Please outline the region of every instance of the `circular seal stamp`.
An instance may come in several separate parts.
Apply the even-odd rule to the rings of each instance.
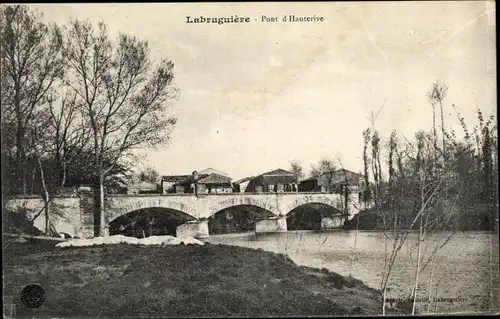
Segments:
[[[45,293],[42,287],[38,285],[34,284],[26,286],[22,291],[21,294],[21,300],[24,305],[29,308],[38,308],[44,303],[45,299]]]

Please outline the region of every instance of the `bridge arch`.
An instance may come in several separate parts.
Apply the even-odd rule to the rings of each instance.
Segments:
[[[108,225],[110,222],[118,217],[125,215],[131,212],[156,208],[161,208],[187,215],[185,217],[193,220],[198,218],[198,214],[195,208],[190,205],[179,200],[178,201],[161,198],[136,198],[116,197],[106,202],[105,214]]]
[[[272,198],[268,198],[267,200],[251,197],[242,197],[238,196],[223,200],[222,200],[211,206],[208,210],[208,215],[210,219],[217,213],[224,210],[232,207],[243,206],[247,206],[256,207],[268,211],[274,215],[279,215],[279,212],[276,206],[277,206],[272,200]]]
[[[323,219],[342,219],[343,213],[338,206],[335,208],[336,202],[317,200],[309,201],[299,204],[289,211],[286,216],[287,222],[287,230],[319,230],[323,229]]]
[[[236,205],[224,208],[213,214],[209,217],[208,222],[209,234],[216,234],[243,233],[245,232],[254,231],[256,222],[261,220],[268,219],[276,215],[272,212],[265,208],[253,205],[245,205]]]
[[[336,210],[340,214],[342,214],[342,208],[343,202],[340,194],[331,194],[325,195],[310,194],[302,196],[295,199],[287,205],[288,210],[286,214],[288,217],[292,213],[298,208],[305,207],[310,204],[312,205],[316,205],[320,204],[325,205],[331,207]]]
[[[115,217],[107,222],[107,226],[109,230],[109,235],[115,235],[119,234],[137,237],[156,235],[170,235],[175,236],[177,227],[188,222],[197,219],[191,215],[181,211],[169,208],[161,207],[147,207],[145,208],[140,208]]]
[[[322,217],[328,217],[336,215],[343,215],[343,213],[339,207],[336,207],[330,204],[325,203],[321,202],[317,201],[319,202],[313,202],[305,203],[301,205],[295,207],[287,212],[286,216],[287,218],[302,212],[302,211],[307,210],[309,209],[318,211],[321,213]]]

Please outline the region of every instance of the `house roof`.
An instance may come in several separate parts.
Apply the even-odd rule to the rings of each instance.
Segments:
[[[211,174],[215,174],[228,177],[228,174],[224,172],[217,170],[213,168],[208,168],[201,171],[198,171],[198,174],[206,174],[210,175]]]
[[[200,174],[199,173],[197,182],[200,184],[231,184],[231,180],[229,177],[213,173],[214,174]],[[191,175],[175,184],[180,185],[192,184],[194,181],[194,177]]]
[[[231,184],[231,180],[229,177],[217,174],[214,173],[202,178],[199,178],[198,181],[199,184]]]
[[[273,185],[277,183],[280,184],[288,184],[295,183],[296,181],[295,176],[286,174],[288,175],[263,175],[262,177],[269,185]]]
[[[190,177],[192,175],[164,175],[166,176],[162,176],[162,181],[171,182],[178,182],[186,179]]]
[[[239,184],[249,181],[255,177],[252,176],[250,177],[246,177],[234,182],[234,184]]]
[[[285,169],[275,169],[275,170],[268,172],[262,174],[262,176],[275,175],[295,175],[292,172],[284,170]]]

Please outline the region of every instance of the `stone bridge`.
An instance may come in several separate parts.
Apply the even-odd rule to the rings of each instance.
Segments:
[[[342,213],[343,201],[343,196],[339,194],[315,193],[234,193],[230,194],[205,195],[183,194],[108,195],[105,204],[105,212],[106,228],[109,228],[110,222],[121,216],[140,209],[157,208],[163,208],[187,221],[177,228],[177,234],[188,235],[195,237],[208,237],[208,220],[218,212],[227,208],[244,205],[262,208],[274,215],[269,219],[256,222],[255,232],[267,232],[286,231],[286,218],[296,208],[308,204],[323,204],[333,207],[338,214],[331,216],[322,216],[322,228],[338,228],[342,226],[345,217]],[[93,200],[91,196],[59,197],[55,198],[50,208],[50,220],[58,231],[67,233],[72,236],[87,237],[93,237]],[[25,209],[29,216],[33,216],[43,208],[43,200],[38,197],[15,197],[6,200],[6,208],[14,210]],[[349,199],[347,217],[357,214],[359,205],[357,194],[352,194]],[[45,226],[45,220],[43,214],[35,220],[35,226],[43,230]]]

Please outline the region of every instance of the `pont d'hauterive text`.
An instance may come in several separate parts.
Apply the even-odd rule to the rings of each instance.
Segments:
[[[246,24],[254,22],[261,23],[298,23],[303,22],[307,23],[324,22],[324,16],[318,16],[314,15],[310,16],[304,16],[291,14],[280,16],[262,15],[258,17],[238,16],[239,15],[226,16],[222,17],[206,16],[186,16],[186,23],[191,24],[215,24],[219,25],[228,24]]]

